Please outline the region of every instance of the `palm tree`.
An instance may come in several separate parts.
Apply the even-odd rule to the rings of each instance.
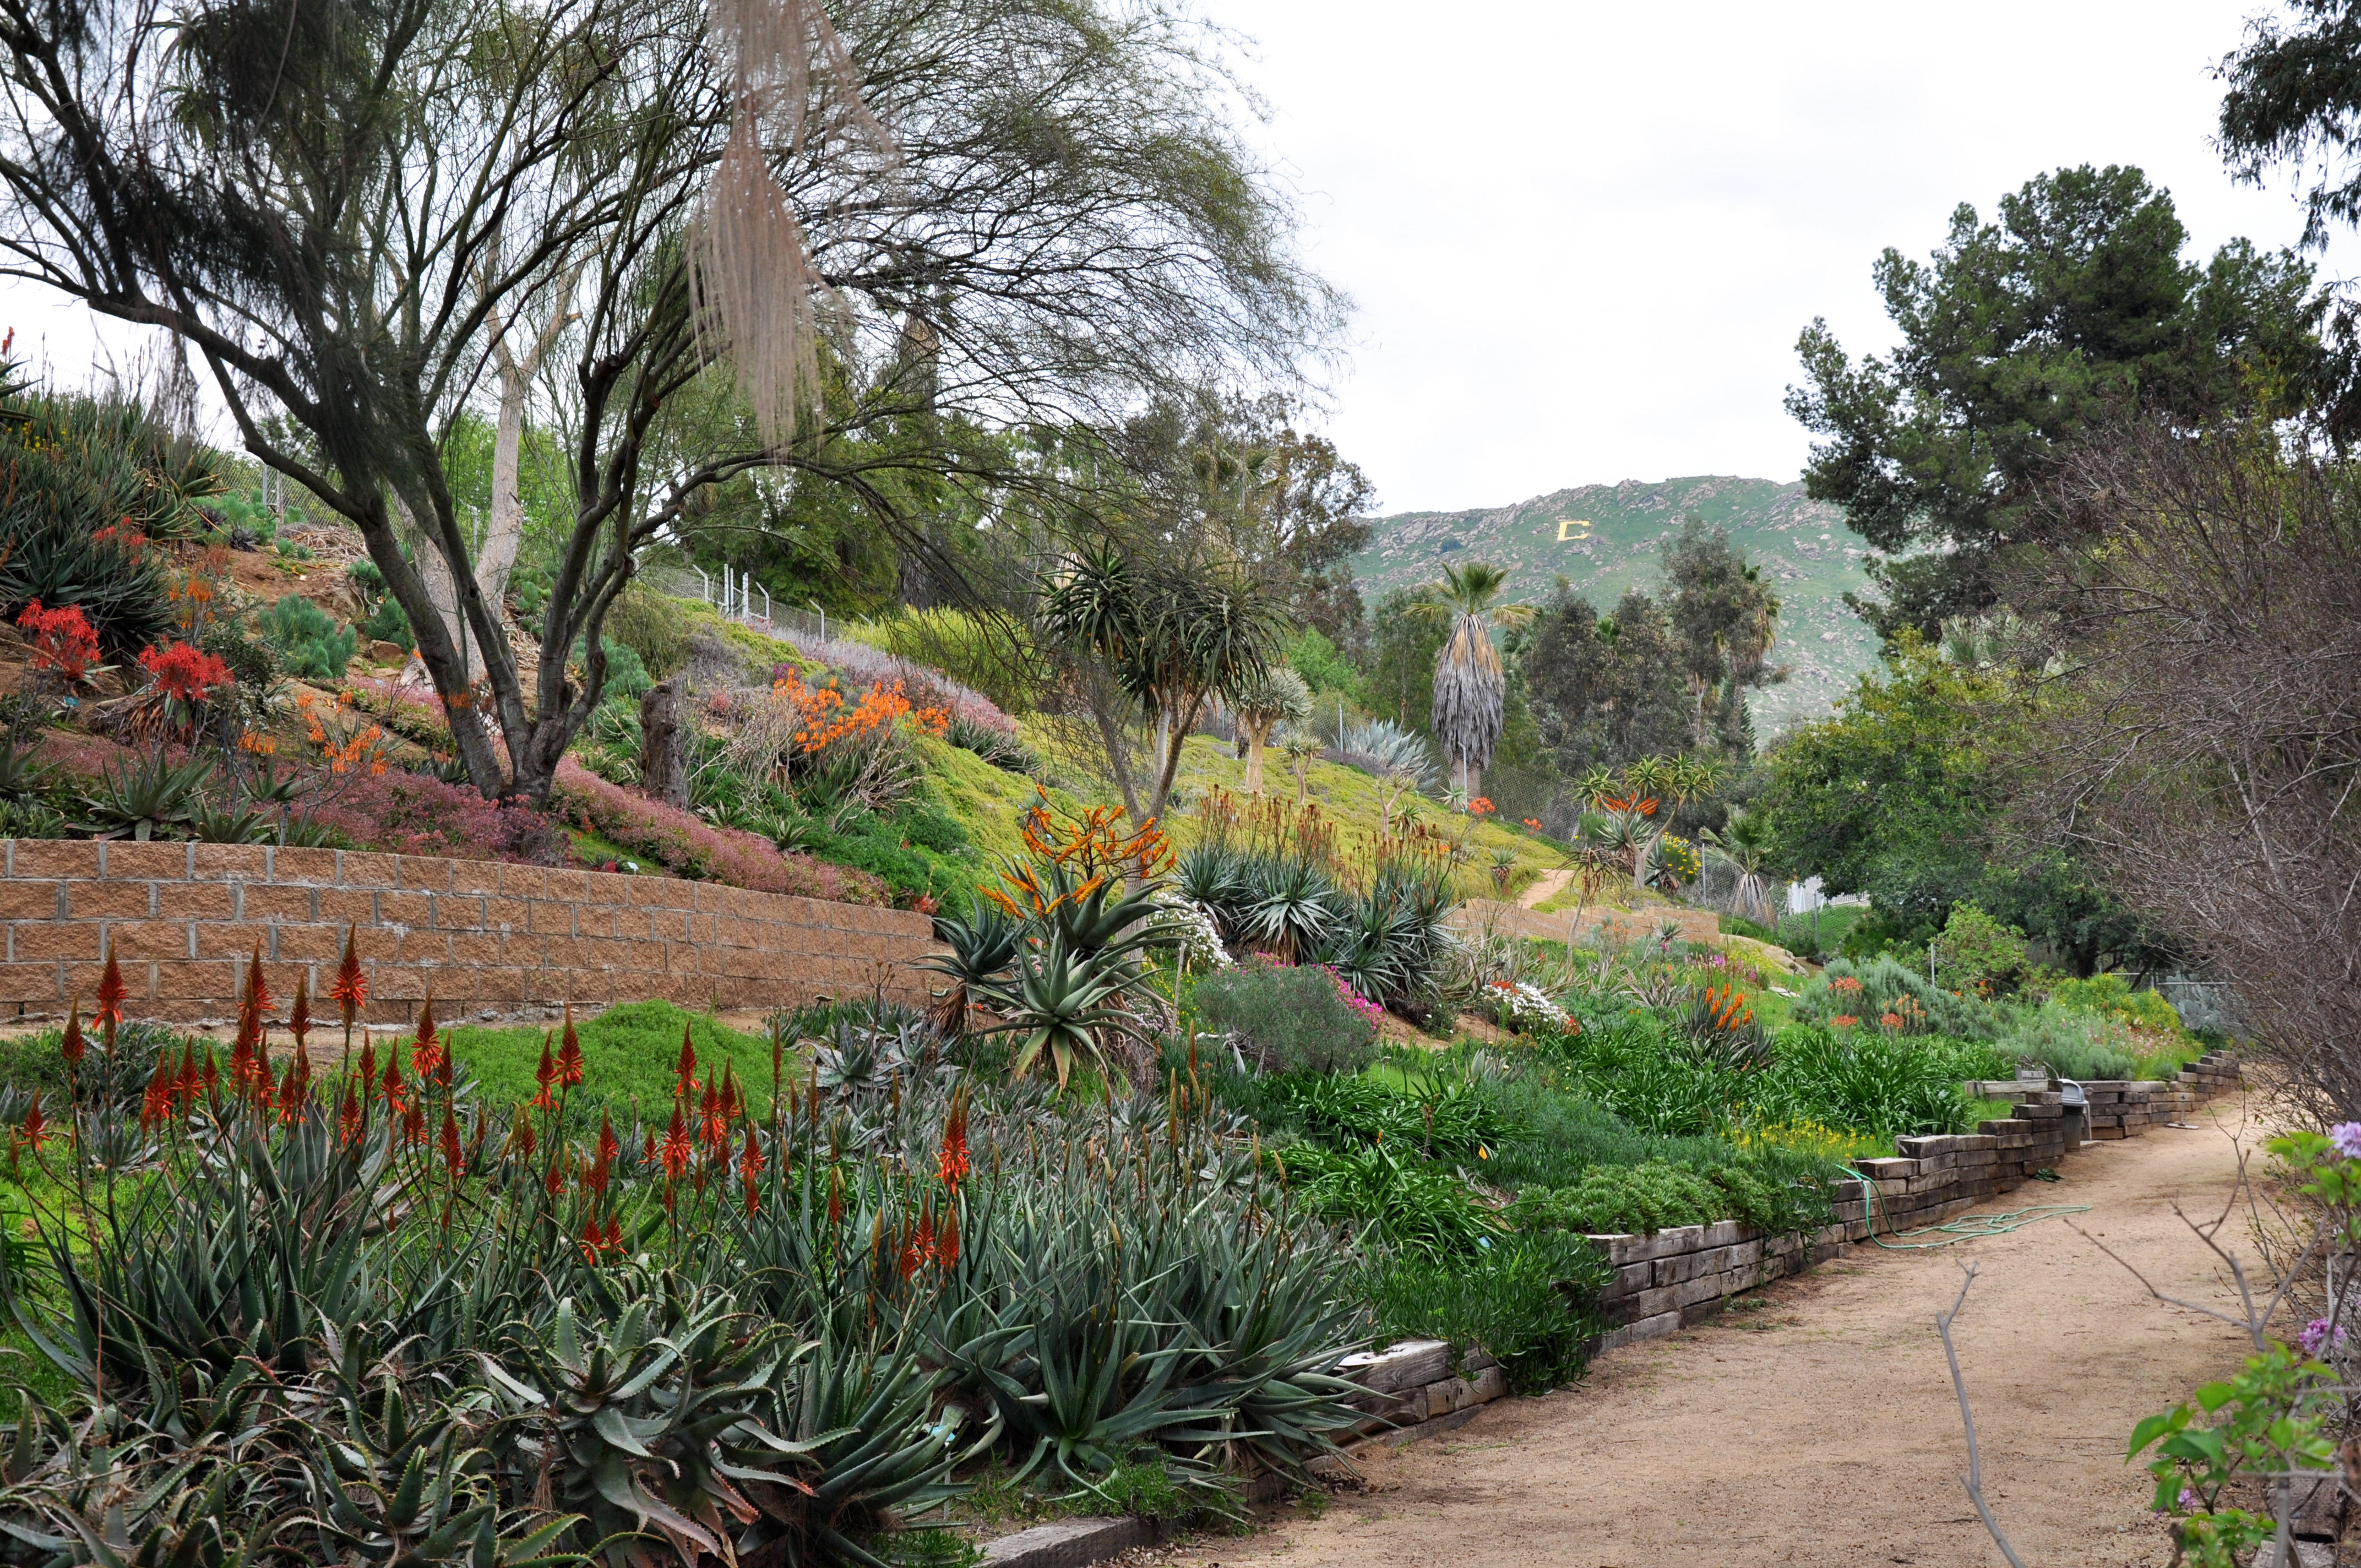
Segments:
[[[1489,763],[1501,733],[1506,685],[1504,668],[1491,639],[1492,629],[1523,623],[1534,614],[1533,606],[1496,602],[1510,576],[1506,569],[1473,560],[1462,565],[1445,567],[1443,580],[1430,586],[1426,600],[1411,607],[1411,614],[1447,627],[1445,641],[1438,653],[1433,686],[1432,728],[1447,758],[1457,769],[1457,788],[1472,797],[1482,768]]]
[[[1722,831],[1708,829],[1698,835],[1717,861],[1738,873],[1734,899],[1739,915],[1767,927],[1776,924],[1768,898],[1768,868],[1773,852],[1768,819],[1760,813],[1733,808]]]

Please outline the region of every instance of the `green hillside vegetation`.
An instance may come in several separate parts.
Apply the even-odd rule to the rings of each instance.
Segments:
[[[1630,587],[1652,585],[1659,568],[1660,547],[1689,513],[1729,531],[1732,543],[1773,579],[1783,605],[1772,662],[1790,667],[1788,681],[1751,693],[1756,734],[1767,740],[1794,723],[1819,718],[1874,662],[1878,639],[1843,603],[1843,594],[1868,587],[1863,552],[1837,509],[1807,499],[1801,484],[1719,476],[1572,488],[1499,508],[1409,512],[1370,520],[1371,541],[1351,564],[1363,598],[1373,606],[1389,592],[1431,582],[1448,563],[1478,556],[1511,569],[1510,598],[1539,603],[1561,574],[1602,612]]]

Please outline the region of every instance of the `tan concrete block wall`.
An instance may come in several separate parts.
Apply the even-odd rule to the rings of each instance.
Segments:
[[[653,877],[324,850],[174,843],[0,840],[0,1016],[48,1017],[94,993],[104,952],[112,943],[137,1016],[181,1024],[221,1019],[234,1009],[244,961],[259,948],[272,993],[284,1001],[307,973],[320,1014],[350,926],[369,983],[372,1018],[398,1022],[432,989],[444,1017],[525,1014],[570,1002],[596,1005],[663,997],[691,1008],[767,1008],[884,989],[889,996],[922,1003],[927,974],[913,965],[933,947],[927,916]]]

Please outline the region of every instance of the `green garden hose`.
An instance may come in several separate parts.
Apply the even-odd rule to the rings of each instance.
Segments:
[[[2090,1212],[2090,1205],[2042,1205],[1992,1214],[1972,1214],[1949,1222],[1903,1232],[1893,1228],[1890,1219],[1888,1235],[1913,1237],[1935,1236],[1939,1239],[1922,1241],[1889,1241],[1879,1236],[1874,1228],[1876,1215],[1883,1212],[1882,1193],[1875,1180],[1847,1166],[1846,1173],[1861,1182],[1868,1198],[1868,1240],[1887,1250],[1931,1250],[1982,1237],[2006,1234],[2043,1220]]]

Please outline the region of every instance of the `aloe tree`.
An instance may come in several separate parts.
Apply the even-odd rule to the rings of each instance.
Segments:
[[[1186,739],[1215,693],[1244,688],[1266,671],[1281,630],[1277,606],[1258,586],[1215,563],[1131,551],[1109,543],[1087,547],[1059,562],[1038,604],[1038,630],[1045,642],[1067,646],[1097,662],[1152,727],[1157,740],[1147,779],[1135,777],[1115,729],[1118,715],[1103,718],[1109,764],[1135,822],[1159,817],[1171,789]]]
[[[1273,729],[1281,723],[1301,723],[1311,716],[1311,691],[1302,677],[1290,667],[1281,666],[1268,666],[1252,674],[1228,693],[1229,704],[1247,747],[1244,787],[1248,795],[1260,794],[1264,780],[1264,753]]]
[[[1448,760],[1456,769],[1456,787],[1472,797],[1482,768],[1489,763],[1501,733],[1506,693],[1505,670],[1490,637],[1494,629],[1522,623],[1534,614],[1533,606],[1497,602],[1509,576],[1507,570],[1485,562],[1475,561],[1445,568],[1444,577],[1428,587],[1426,599],[1411,607],[1411,615],[1446,627],[1445,641],[1438,653],[1433,686],[1432,728]]]

